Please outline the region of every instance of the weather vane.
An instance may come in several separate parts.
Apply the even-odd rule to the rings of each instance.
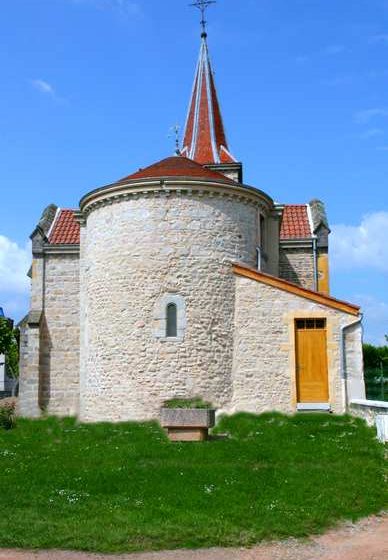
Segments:
[[[207,22],[205,18],[206,11],[209,6],[216,3],[216,0],[198,0],[194,3],[189,6],[196,7],[201,11],[202,17],[201,23],[202,29],[202,37],[206,37],[207,35],[206,30],[206,26]]]

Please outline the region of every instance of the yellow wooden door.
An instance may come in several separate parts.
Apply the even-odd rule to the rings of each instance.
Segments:
[[[300,320],[296,321],[296,366],[297,388],[298,403],[327,403],[329,399],[328,374],[327,351],[326,322],[320,319],[316,320]]]

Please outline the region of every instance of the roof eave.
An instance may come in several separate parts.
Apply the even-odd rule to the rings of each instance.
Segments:
[[[321,305],[341,311],[345,313],[359,317],[361,316],[361,308],[358,306],[345,301],[339,300],[330,296],[302,287],[298,285],[282,279],[256,270],[243,264],[237,263],[233,263],[233,272],[237,275],[268,285],[276,289],[279,289],[309,300]]]
[[[135,179],[131,179],[127,181],[122,181],[114,183],[95,189],[91,191],[81,198],[79,205],[81,210],[95,197],[105,192],[107,193],[127,188],[140,189],[143,187],[162,186],[167,188],[169,185],[174,186],[181,184],[186,185],[199,185],[232,189],[236,189],[242,191],[247,191],[252,194],[264,198],[269,206],[273,207],[273,199],[259,189],[227,179],[215,179],[195,177],[185,176],[166,176],[162,177]]]
[[[80,243],[56,243],[50,244],[48,243],[44,245],[43,250],[44,254],[52,255],[63,254],[63,255],[76,254],[78,255],[80,251]]]

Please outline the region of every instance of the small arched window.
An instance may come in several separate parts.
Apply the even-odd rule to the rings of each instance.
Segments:
[[[170,303],[167,305],[166,320],[166,338],[176,338],[178,329],[177,320],[177,305],[174,303]]]
[[[186,318],[186,305],[184,297],[178,294],[167,293],[161,296],[156,302],[154,313],[154,337],[162,341],[168,341],[172,343],[183,342],[187,325]]]

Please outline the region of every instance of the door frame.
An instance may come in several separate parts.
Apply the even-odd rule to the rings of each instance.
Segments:
[[[327,324],[326,317],[321,317],[317,318],[296,318],[294,321],[295,347],[295,375],[297,398],[297,410],[326,410],[330,409],[329,398],[329,374],[328,357],[327,334]],[[323,388],[323,393],[325,393],[325,397],[317,401],[301,400],[302,383],[300,367],[300,348],[299,343],[302,331],[313,333],[318,332],[322,334],[323,340],[324,369],[317,378],[322,380]],[[303,328],[297,324],[304,322]],[[313,325],[306,325],[307,322],[313,322]],[[323,324],[318,326],[318,322]]]
[[[295,411],[299,409],[303,409],[303,405],[299,408],[297,394],[296,329],[296,319],[326,319],[327,355],[328,375],[329,403],[321,403],[325,405],[324,410],[332,410],[334,403],[336,408],[340,411],[343,390],[340,372],[340,351],[339,342],[335,340],[334,333],[339,330],[341,323],[341,318],[337,315],[331,314],[326,310],[322,309],[318,311],[310,311],[302,310],[295,310],[285,315],[285,321],[288,325],[289,341],[283,348],[289,352],[289,371],[291,392],[290,399],[291,409]]]

